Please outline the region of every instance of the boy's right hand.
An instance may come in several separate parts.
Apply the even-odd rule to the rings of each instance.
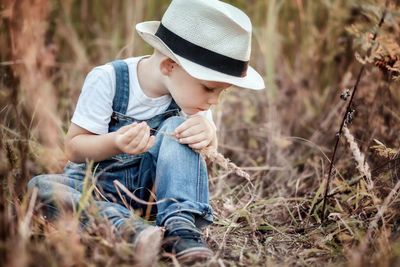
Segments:
[[[150,128],[146,122],[136,123],[128,125],[122,127],[116,131],[115,142],[116,146],[122,153],[133,154],[140,154],[145,152],[149,150],[153,146],[155,141],[155,137],[150,135]]]

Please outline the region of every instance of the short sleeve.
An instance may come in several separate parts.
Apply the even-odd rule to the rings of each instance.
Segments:
[[[87,76],[84,82],[81,93],[79,97],[75,111],[71,120],[73,123],[95,134],[103,134],[108,133],[108,125],[110,121],[112,113],[112,104],[115,93],[115,88],[113,88],[112,78],[107,69],[96,67]]]

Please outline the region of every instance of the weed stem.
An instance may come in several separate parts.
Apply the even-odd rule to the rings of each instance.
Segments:
[[[333,167],[335,162],[335,158],[341,135],[342,135],[343,128],[346,122],[347,115],[350,111],[355,94],[357,92],[358,86],[364,73],[365,69],[365,65],[362,66],[358,74],[356,82],[349,102],[348,103],[345,114],[344,115],[337,135],[336,136],[336,141],[333,152],[330,162],[329,170],[327,179],[323,198],[322,213],[321,220],[321,224],[324,224],[325,218],[326,203],[328,197],[329,187],[332,174]],[[388,3],[389,5],[389,0],[386,0],[385,7],[380,20],[376,31],[373,36],[372,40],[375,41],[377,37],[379,30],[383,24],[387,11]],[[371,54],[371,48],[369,48],[367,55]]]

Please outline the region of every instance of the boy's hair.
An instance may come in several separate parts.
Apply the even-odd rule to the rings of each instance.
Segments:
[[[150,21],[137,24],[136,28],[140,36],[157,51],[178,63],[187,72],[193,77],[204,80],[224,82],[243,88],[258,90],[265,88],[263,78],[252,68],[248,64],[250,58],[252,26],[250,20],[245,13],[233,6],[218,0],[172,0],[161,21]]]

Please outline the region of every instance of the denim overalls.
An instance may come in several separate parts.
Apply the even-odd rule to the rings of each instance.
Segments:
[[[185,118],[179,117],[179,108],[173,100],[165,112],[145,121],[153,129],[152,133],[156,136],[155,144],[148,152],[138,155],[120,154],[100,162],[94,163],[92,170],[96,188],[94,196],[100,215],[107,218],[118,230],[132,216],[132,209],[139,209],[143,212],[151,210],[151,214],[156,216],[156,224],[162,226],[165,220],[170,216],[177,216],[191,214],[195,221],[196,226],[201,227],[211,223],[213,219],[208,197],[208,176],[205,162],[200,156],[186,145],[179,144],[173,137],[163,134],[173,132],[176,127],[183,122]],[[53,214],[57,213],[57,209],[53,203],[57,201],[75,209],[82,200],[82,194],[87,164],[68,162],[62,174],[39,175],[31,179],[28,185],[29,189],[37,186],[39,198]],[[127,64],[121,60],[112,62],[116,75],[116,91],[113,103],[113,112],[109,126],[109,132],[117,131],[120,127],[139,121],[125,115],[129,99],[129,70]],[[119,188],[115,187],[114,180],[118,181],[139,199],[149,201],[152,190],[155,191],[157,204],[148,210],[149,206],[137,202]],[[85,226],[86,221],[82,220]]]

